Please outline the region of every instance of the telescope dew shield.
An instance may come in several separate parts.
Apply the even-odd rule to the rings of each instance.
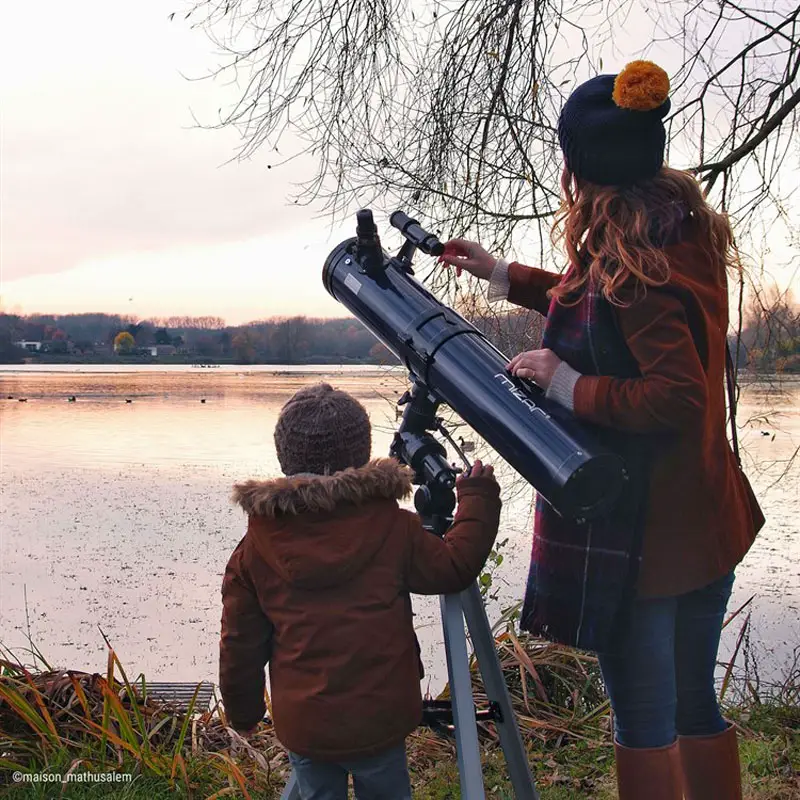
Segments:
[[[506,369],[507,359],[480,331],[442,303],[383,252],[384,270],[365,272],[359,262],[357,239],[349,239],[334,248],[323,267],[323,283],[330,294],[351,311],[410,371],[482,437],[563,516],[573,519],[591,519],[608,511],[619,497],[626,477],[622,458],[595,445],[588,435],[564,409],[552,402],[536,387],[511,376]]]

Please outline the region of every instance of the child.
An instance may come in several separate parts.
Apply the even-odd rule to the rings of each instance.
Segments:
[[[346,800],[349,773],[358,799],[411,800],[404,740],[422,721],[421,679],[423,675],[409,594],[444,594],[462,591],[478,576],[497,535],[501,503],[492,468],[476,461],[470,474],[457,481],[458,509],[453,526],[442,540],[424,529],[417,515],[399,508],[397,501],[411,494],[412,471],[389,458],[370,461],[371,429],[366,410],[352,396],[322,384],[299,391],[283,408],[276,427],[275,443],[284,478],[236,485],[234,498],[249,515],[248,531],[231,556],[224,578],[219,684],[230,725],[241,732],[251,731],[264,716],[265,664],[270,664],[273,721],[278,739],[287,748],[303,800]]]

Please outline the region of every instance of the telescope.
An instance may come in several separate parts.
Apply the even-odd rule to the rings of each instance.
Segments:
[[[398,359],[410,373],[412,388],[401,401],[406,407],[391,453],[415,469],[417,483],[423,486],[415,499],[419,513],[441,528],[452,512],[452,490],[457,472],[447,461],[445,448],[429,434],[433,431],[445,432],[436,412],[442,403],[452,409],[537,491],[561,516],[582,522],[608,513],[620,495],[627,477],[621,457],[601,447],[567,410],[547,398],[539,386],[511,375],[507,369],[508,359],[478,329],[440,301],[414,278],[412,260],[416,250],[435,257],[445,252],[441,241],[400,210],[391,215],[390,224],[406,238],[396,257],[384,252],[370,209],[357,211],[356,236],[340,243],[329,255],[323,267],[323,283],[328,292],[354,314]]]

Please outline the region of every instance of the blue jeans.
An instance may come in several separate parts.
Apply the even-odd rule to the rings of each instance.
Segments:
[[[290,752],[289,757],[299,788],[301,800],[348,800],[348,775],[352,773],[356,800],[411,800],[411,789],[404,743],[374,757],[362,760],[339,763],[332,763],[315,761]]]
[[[614,714],[615,738],[619,744],[632,748],[652,748],[671,745],[678,735],[713,735],[727,729],[717,702],[714,678],[721,629],[734,578],[732,573],[706,587],[678,597],[636,600],[629,631],[623,644],[615,654],[600,656],[600,665]]]

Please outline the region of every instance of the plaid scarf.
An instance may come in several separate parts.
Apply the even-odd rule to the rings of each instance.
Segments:
[[[617,507],[607,516],[589,522],[579,523],[563,518],[541,497],[537,496],[532,557],[521,621],[523,630],[578,648],[600,652],[612,651],[624,627],[626,613],[634,596],[640,558],[649,468],[650,441],[645,437],[594,426],[587,426],[600,444],[622,456],[627,466],[628,478],[623,497]],[[613,309],[600,293],[589,289],[576,306],[563,306],[554,300],[550,307],[542,343],[583,375],[611,375],[622,378],[640,376],[638,367],[618,329]]]
[[[617,651],[636,592],[653,451],[659,444],[659,436],[645,436],[587,424],[587,428],[599,444],[620,455],[627,466],[627,480],[623,495],[614,510],[602,518],[582,523],[564,519],[542,498],[537,496],[532,554],[520,627],[534,634],[578,648],[603,653]],[[612,307],[597,289],[589,287],[578,304],[569,307],[552,300],[541,344],[583,375],[637,378],[642,376],[622,334]],[[683,239],[690,214],[681,203],[671,203],[651,220],[651,241],[667,245]]]

